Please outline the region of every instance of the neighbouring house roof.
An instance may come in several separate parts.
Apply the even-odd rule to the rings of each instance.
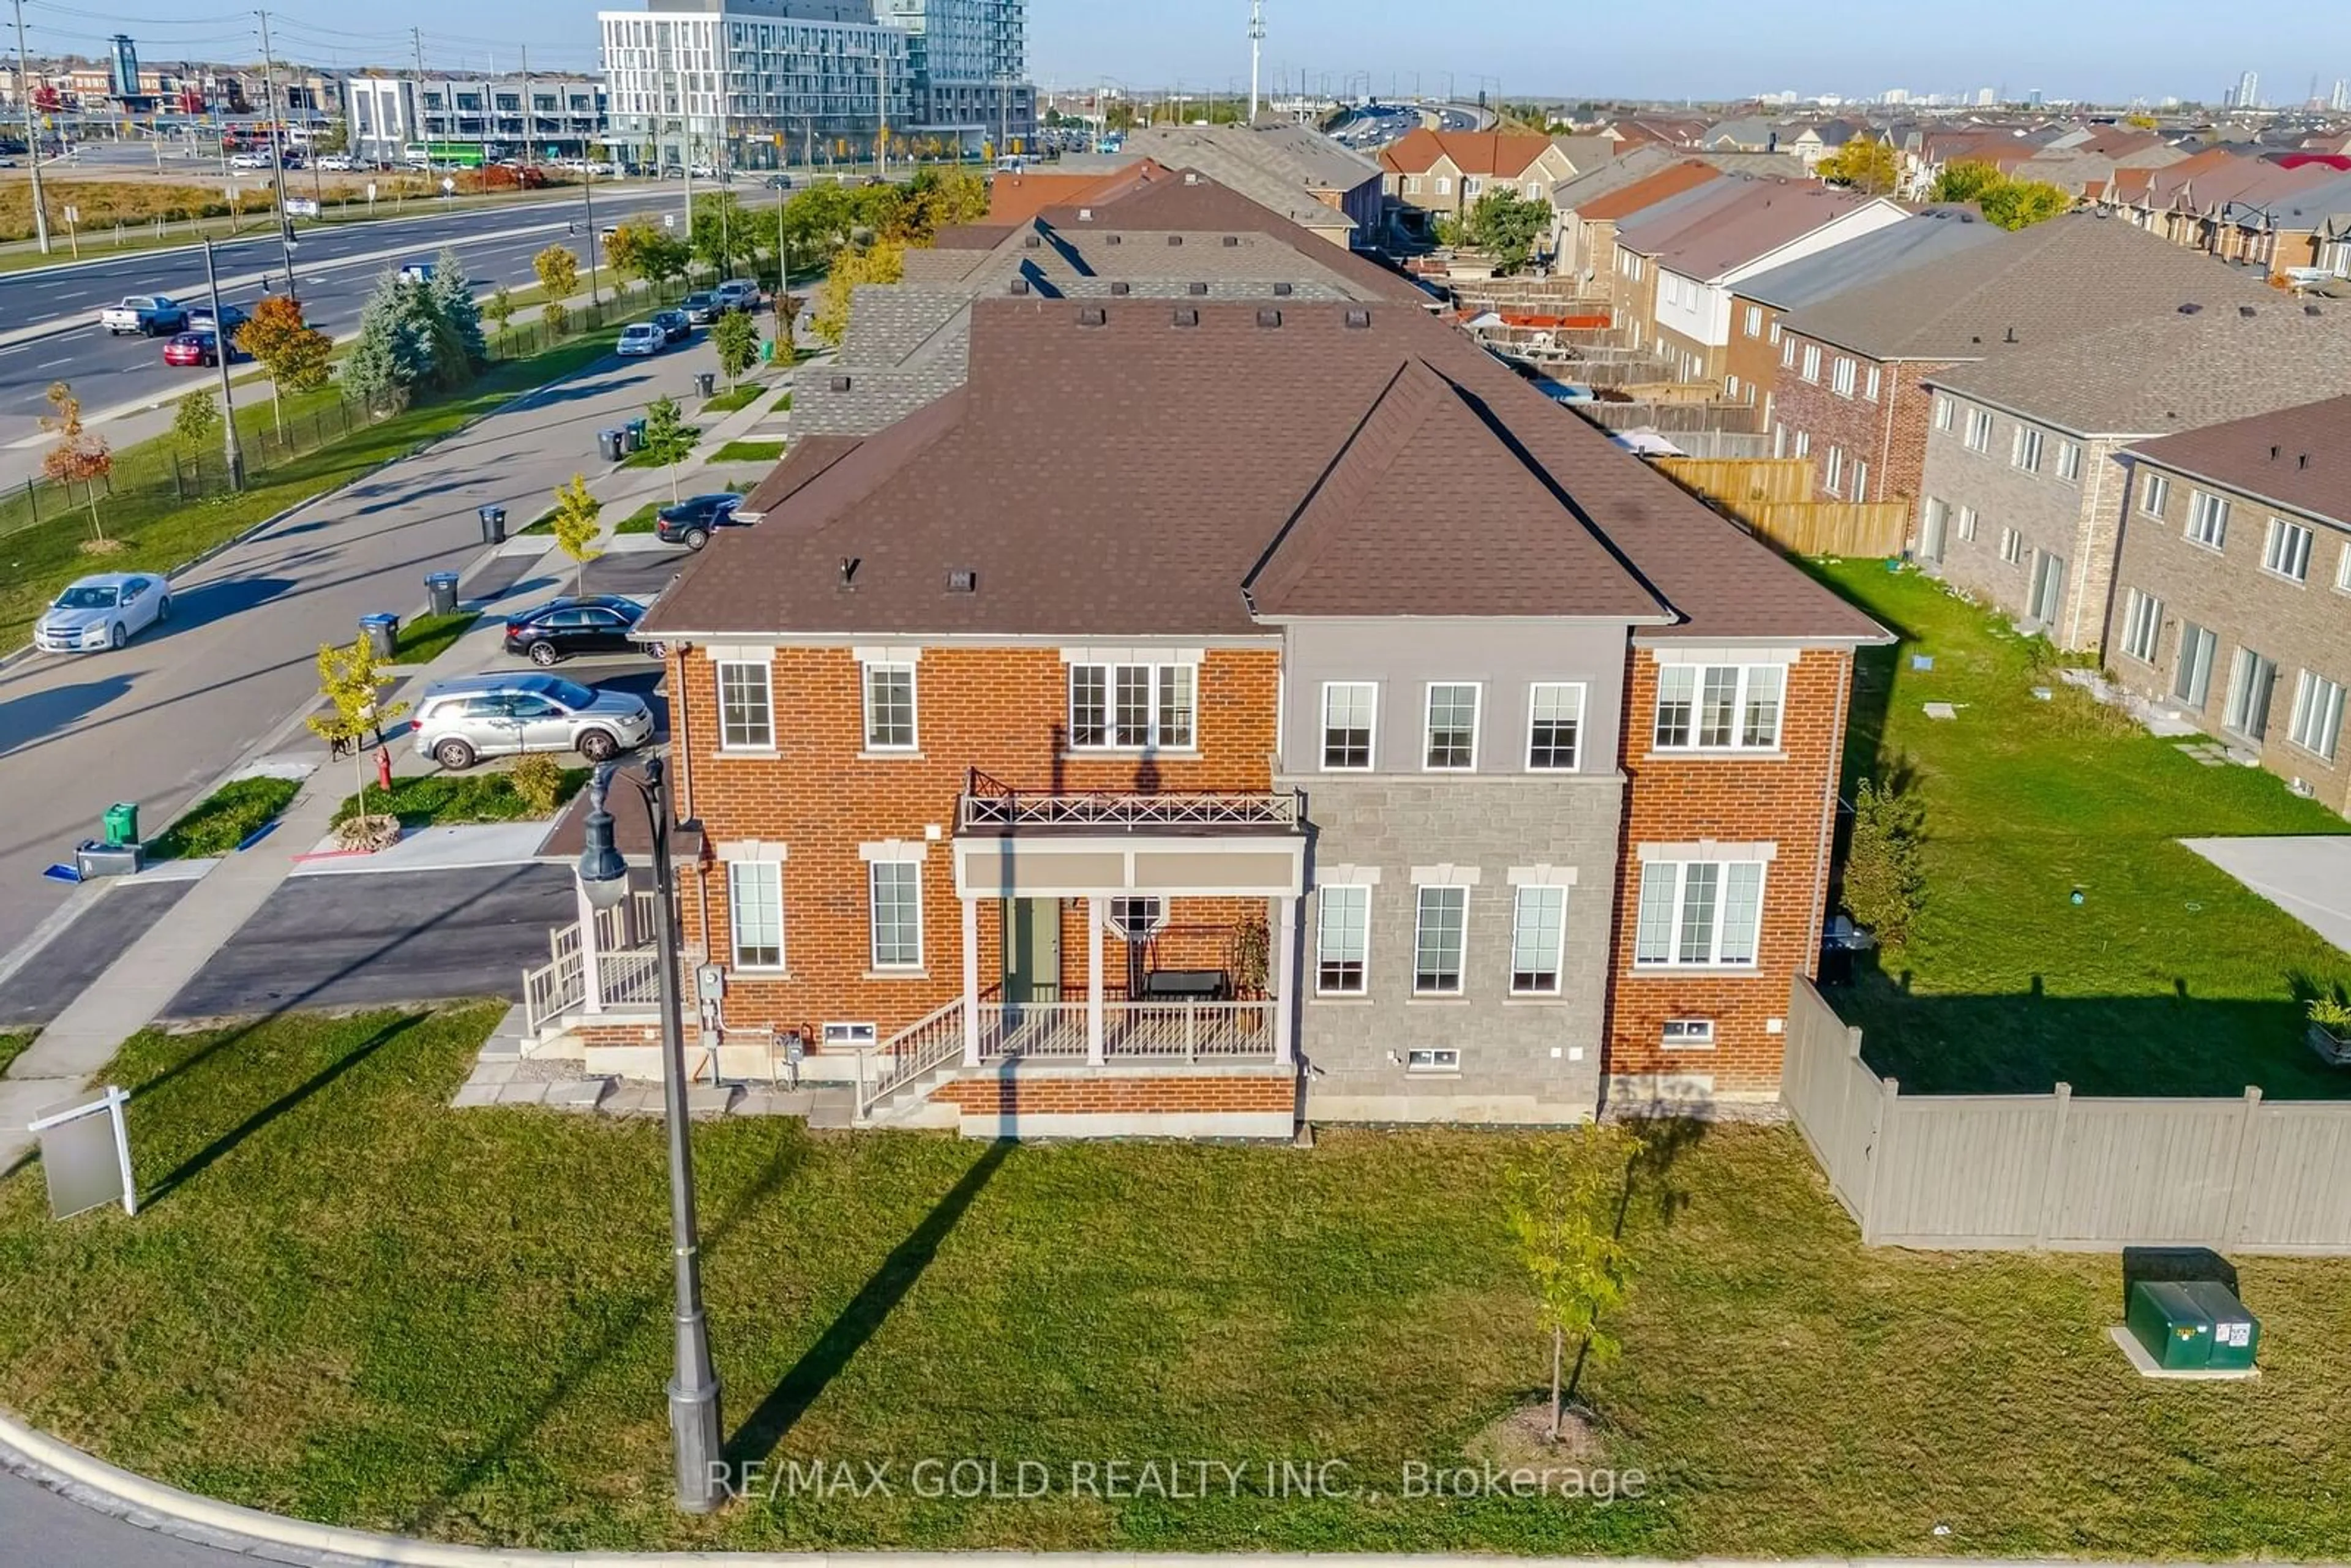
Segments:
[[[1123,157],[1115,170],[1090,172],[999,173],[990,182],[988,225],[1010,225],[1027,222],[1044,207],[1083,202],[1125,180],[1145,160]]]
[[[850,447],[804,443],[770,479],[783,498],[756,528],[725,532],[692,561],[643,623],[653,634],[1238,635],[1263,630],[1260,616],[1572,616],[1647,623],[1650,635],[1881,641],[1876,624],[1426,313],[1387,304],[1287,306],[1275,325],[1255,304],[1204,304],[1187,325],[1166,300],[1089,302],[992,298],[973,308],[969,383]],[[952,572],[975,573],[976,592],[950,591]]]
[[[1577,218],[1592,221],[1623,221],[1685,193],[1719,182],[1725,177],[1708,162],[1687,159],[1621,187],[1580,203],[1573,211]]]
[[[1847,289],[1869,286],[1916,267],[1981,246],[1996,245],[2008,237],[2006,232],[1984,220],[1971,205],[1930,206],[1904,220],[1740,280],[1733,290],[1739,296],[1790,311],[1812,305]]]
[[[1669,150],[1653,144],[1625,148],[1619,154],[1553,186],[1552,204],[1562,213],[1576,213],[1586,204],[1649,177],[1674,165],[1677,156]]]
[[[2128,450],[2147,460],[2228,488],[2351,528],[2351,394],[2289,406],[2137,444]]]
[[[1617,151],[1616,143],[1610,138],[1601,135],[1561,135],[1552,138],[1552,145],[1559,150],[1577,173],[1581,174],[1605,167],[1614,161]]]
[[[1167,126],[1135,131],[1127,139],[1127,151],[1144,153],[1170,167],[1190,167],[1311,230],[1353,231],[1356,225],[1347,213],[1320,199],[1322,193],[1343,194],[1381,179],[1380,166],[1308,129],[1294,126],[1254,131],[1239,126]]]
[[[1442,159],[1449,159],[1464,175],[1515,179],[1552,146],[1550,139],[1540,134],[1495,131],[1437,131],[1422,128],[1412,131],[1380,152],[1381,167],[1395,173],[1423,173]]]
[[[2122,221],[2083,213],[2059,216],[2009,236],[2009,243],[1979,246],[1908,270],[1896,278],[1844,292],[1789,315],[1786,328],[1874,359],[1960,361],[2011,351],[2006,338],[2012,329],[2020,345],[2035,349],[2110,326],[2167,314],[2187,301],[2214,308],[2275,299],[2262,284]]]
[[[2078,337],[2030,352],[2006,351],[1994,361],[1952,368],[1929,378],[1930,382],[2083,434],[2158,436],[2351,391],[2351,308],[2302,305],[2263,288],[2261,302],[2203,308],[2191,314],[2171,313]]]
[[[1699,139],[1700,144],[1710,148],[1724,145],[1739,150],[1767,150],[1773,139],[1773,128],[1761,118],[1750,117],[1723,121],[1708,129]]]
[[[1705,280],[1719,277],[1843,218],[1875,204],[1891,214],[1897,210],[1882,199],[1818,183],[1725,179],[1726,190],[1719,198],[1676,214],[1651,218],[1618,228],[1618,244],[1686,277]]]

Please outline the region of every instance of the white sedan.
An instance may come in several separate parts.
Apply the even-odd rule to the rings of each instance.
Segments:
[[[140,631],[168,619],[172,609],[168,583],[159,576],[133,573],[110,573],[86,577],[70,585],[42,615],[35,629],[35,645],[43,652],[64,653],[120,649]]]

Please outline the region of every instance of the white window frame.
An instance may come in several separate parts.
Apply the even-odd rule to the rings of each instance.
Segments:
[[[2012,442],[2011,464],[2012,467],[2023,472],[2038,474],[2043,455],[2043,433],[2036,427],[2020,423],[2016,429]]]
[[[1405,1071],[1415,1074],[1458,1074],[1460,1069],[1460,1050],[1457,1047],[1412,1047],[1405,1053]]]
[[[1321,772],[1369,772],[1376,769],[1378,759],[1379,684],[1374,682],[1332,681],[1322,685],[1321,716],[1317,733]],[[1332,763],[1332,701],[1335,693],[1369,693],[1369,711],[1365,732],[1364,761],[1361,765]]]
[[[2084,450],[2079,443],[2070,440],[2059,440],[2056,454],[2055,475],[2060,481],[2078,484],[2081,476]]]
[[[1853,477],[1851,499],[1857,503],[1865,502],[1870,465],[1865,460],[1856,457],[1853,463]]]
[[[1482,719],[1482,683],[1472,681],[1430,681],[1424,685],[1424,725],[1421,758],[1423,772],[1476,772]],[[1468,690],[1471,702],[1468,761],[1461,763],[1439,763],[1432,759],[1436,748],[1435,700],[1438,690],[1458,691]]]
[[[771,664],[762,659],[718,659],[714,661],[719,753],[771,754],[776,748],[775,710]],[[730,713],[730,673],[742,688],[736,695],[748,695],[752,685],[742,672],[757,671],[756,686],[761,709],[755,727],[747,714]]]
[[[1763,912],[1769,886],[1769,862],[1753,860],[1644,860],[1636,898],[1635,968],[1652,970],[1751,970],[1760,967]],[[1752,871],[1752,922],[1747,929],[1730,934],[1745,937],[1746,957],[1723,960],[1734,880],[1742,880]],[[1688,958],[1684,933],[1694,883],[1710,881],[1703,958]],[[1664,956],[1657,956],[1659,934],[1653,920],[1662,915]]]
[[[2013,566],[2021,566],[2023,559],[2023,543],[2022,536],[2018,530],[2010,527],[2002,527],[2000,542],[2000,557],[2004,563]]]
[[[2344,686],[2306,668],[2298,672],[2297,687],[2289,729],[2289,741],[2295,747],[2330,763],[2336,759],[2345,699]]]
[[[1762,308],[1760,305],[1750,304],[1745,307],[1744,317],[1744,332],[1747,337],[1753,339],[1762,335]]]
[[[1832,374],[1832,392],[1841,398],[1850,399],[1855,395],[1856,382],[1856,363],[1851,357],[1840,355],[1834,361]]]
[[[912,754],[919,749],[918,666],[912,659],[875,659],[862,662],[860,667],[864,751],[870,754]],[[876,677],[904,677],[905,685],[907,738],[903,742],[876,739]]]
[[[1809,430],[1800,430],[1795,433],[1793,447],[1793,455],[1798,458],[1803,458],[1809,456],[1811,445],[1811,437]]]
[[[2138,509],[2142,515],[2160,520],[2165,517],[2170,485],[2167,476],[2150,471],[2146,476],[2140,489]]]
[[[733,971],[748,974],[773,974],[785,972],[788,959],[782,884],[783,862],[767,859],[742,859],[726,861],[730,959]],[[764,895],[772,890],[776,959],[771,963],[748,960],[744,956],[742,911],[747,892]]]
[[[1370,942],[1369,930],[1373,887],[1366,883],[1323,883],[1316,892],[1315,992],[1320,997],[1362,997],[1368,994]],[[1340,936],[1348,936],[1343,925],[1351,913],[1355,918],[1356,930],[1352,934],[1360,944],[1360,956],[1351,960],[1343,955],[1334,959],[1331,948],[1334,912],[1341,918]],[[1331,984],[1327,977],[1327,966],[1354,962],[1358,971],[1353,984]]]
[[[1423,883],[1415,888],[1416,915],[1413,956],[1412,994],[1416,997],[1457,997],[1465,993],[1468,967],[1467,922],[1470,887],[1457,883]],[[1424,973],[1421,960],[1429,925],[1432,904],[1454,905],[1458,910],[1458,930],[1454,955],[1453,982],[1449,987],[1423,984]]]
[[[1820,379],[1822,350],[1818,344],[1808,343],[1803,345],[1802,376],[1807,382],[1817,383]]]
[[[2230,684],[2220,727],[2227,732],[2258,741],[2266,738],[2271,716],[2271,699],[2279,668],[2275,661],[2241,643],[2232,656]]]
[[[1958,538],[1964,542],[1974,542],[1977,537],[1979,516],[1977,509],[1970,506],[1962,506],[1958,510]]]
[[[1825,493],[1834,496],[1840,495],[1844,474],[1844,460],[1842,449],[1834,444],[1827,447],[1823,466],[1823,487]]]
[[[1148,753],[1190,754],[1198,751],[1200,721],[1197,664],[1186,661],[1140,662],[1086,659],[1071,661],[1066,667],[1068,748],[1073,752],[1139,755]],[[1136,671],[1146,672],[1146,738],[1141,743],[1119,740],[1120,675]],[[1099,672],[1102,682],[1102,741],[1090,742],[1080,740],[1079,687],[1081,672]],[[1188,691],[1189,732],[1181,742],[1165,738],[1166,676],[1176,672]]]
[[[1650,731],[1652,750],[1667,755],[1716,755],[1737,752],[1778,753],[1786,722],[1787,665],[1777,664],[1676,664],[1658,666],[1656,706]],[[1719,689],[1719,676],[1731,675],[1729,740],[1719,742],[1703,741],[1708,691]],[[1669,703],[1687,704],[1686,740],[1676,742],[1666,739],[1666,712]],[[1753,721],[1766,701],[1771,713],[1769,739],[1748,738],[1755,732]],[[1767,683],[1773,688],[1768,699],[1757,688]]]
[[[1776,318],[1771,324],[1768,336],[1768,341],[1774,346],[1781,344],[1783,336],[1782,323]]]
[[[1882,391],[1882,367],[1873,363],[1866,366],[1862,392],[1864,400],[1873,402],[1880,402]]]
[[[1586,720],[1587,686],[1583,682],[1537,682],[1530,684],[1528,712],[1528,744],[1524,766],[1530,773],[1580,772]],[[1572,694],[1573,711],[1573,739],[1569,748],[1571,756],[1567,763],[1539,762],[1536,758],[1536,726],[1541,723],[1540,709],[1546,694]],[[1562,721],[1555,717],[1551,722],[1555,725]]]
[[[924,921],[923,865],[915,859],[875,859],[868,866],[869,964],[876,973],[920,972],[924,967]],[[885,959],[883,953],[882,886],[885,872],[894,883],[903,877],[912,891],[914,948],[912,958],[893,957]]]
[[[2351,592],[2351,539],[2346,539],[2340,549],[2335,585],[2338,591]]]
[[[1520,997],[1553,997],[1564,995],[1564,949],[1570,888],[1560,883],[1527,884],[1513,887],[1511,944],[1509,957],[1510,967],[1510,995]],[[1557,927],[1550,934],[1548,955],[1534,955],[1549,960],[1550,983],[1521,984],[1522,976],[1541,974],[1541,967],[1520,967],[1520,958],[1530,956],[1525,952],[1531,901],[1538,906],[1537,922],[1545,920],[1540,906],[1555,904]]]
[[[2126,591],[2121,651],[2125,655],[2150,666],[2154,666],[2160,647],[2163,605],[2161,601],[2134,587]]]
[[[2273,516],[2269,518],[2264,548],[2263,570],[2273,575],[2298,584],[2307,583],[2309,559],[2315,543],[2315,531],[2308,526]]]
[[[2224,551],[2231,507],[2226,497],[2198,488],[2191,488],[2191,500],[2182,537],[2189,543],[2220,554]]]
[[[1791,336],[1781,340],[1781,365],[1782,369],[1792,369],[1796,361],[1797,340]]]
[[[1660,1048],[1667,1051],[1713,1051],[1717,1043],[1716,1021],[1710,1019],[1677,1018],[1664,1020],[1661,1029]]]
[[[1965,449],[1979,454],[1988,454],[1994,424],[1993,415],[1987,410],[1971,407],[1968,412],[1967,427],[1962,438]]]
[[[1947,394],[1938,392],[1934,396],[1933,421],[1935,429],[1947,433],[1953,431],[1955,420],[1955,401]]]

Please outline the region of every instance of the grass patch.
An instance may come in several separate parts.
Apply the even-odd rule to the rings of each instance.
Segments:
[[[11,1033],[0,1033],[0,1073],[5,1073],[15,1059],[31,1045],[35,1037],[30,1031]]]
[[[2053,655],[1914,571],[1891,575],[1877,562],[1843,562],[1813,569],[1902,637],[1898,646],[1861,654],[1844,779],[1848,798],[1860,777],[1909,771],[1927,800],[1927,902],[1908,945],[1888,952],[1837,1005],[1864,1031],[1868,1061],[1912,1092],[2043,1092],[2062,1080],[2084,1095],[2233,1095],[2256,1083],[2272,1098],[2351,1096],[2351,1074],[2329,1069],[2303,1044],[2301,994],[2351,979],[2351,962],[2307,928],[2175,841],[2182,837],[2343,833],[2344,821],[2260,769],[2203,767],[2060,682]],[[1921,706],[1934,700],[1957,705],[1956,721],[1928,720]],[[1931,656],[1931,670],[1913,669],[1913,654]]]
[[[507,773],[476,770],[394,778],[389,809],[382,790],[371,785],[365,795],[369,814],[382,814],[388,808],[406,828],[524,821],[538,816],[517,794]],[[567,801],[587,782],[591,770],[585,768],[563,768],[560,799]],[[340,801],[331,821],[337,825],[360,813],[360,797],[355,794]]]
[[[781,459],[787,443],[780,440],[735,440],[721,445],[711,456],[710,462],[773,462]]]
[[[649,447],[630,455],[622,459],[621,466],[632,469],[653,469],[669,465],[658,461],[655,453]],[[699,426],[685,426],[684,433],[686,439],[685,452],[690,454],[700,441],[703,432]],[[682,455],[677,461],[684,461]]]
[[[661,503],[654,501],[646,503],[620,522],[614,529],[615,535],[649,534],[655,532],[658,513],[661,508]]]
[[[702,403],[703,413],[731,413],[748,407],[762,394],[765,389],[756,382],[747,382],[715,395]]]
[[[480,619],[478,612],[462,611],[445,615],[427,615],[402,625],[394,642],[394,662],[405,664],[425,664],[450,647]]]
[[[150,862],[214,858],[232,852],[247,836],[273,820],[293,800],[300,787],[298,780],[269,777],[255,777],[230,781],[187,810],[162,833],[145,844],[145,857]]]
[[[552,536],[555,513],[552,508],[526,526],[513,532],[517,536]]]
[[[911,1463],[929,1455],[1042,1462],[1055,1486],[1029,1501],[836,1496],[747,1500],[698,1521],[671,1511],[664,1385],[670,1357],[667,1211],[658,1124],[446,1106],[503,1008],[286,1018],[233,1031],[135,1036],[107,1073],[126,1088],[142,1213],[48,1222],[37,1171],[0,1184],[0,1403],[114,1463],[233,1501],[340,1524],[560,1550],[1402,1551],[1673,1556],[1971,1555],[2320,1559],[2351,1532],[2339,1468],[2345,1316],[2336,1262],[2244,1258],[2243,1293],[2266,1323],[2261,1385],[2227,1394],[2131,1376],[2102,1333],[2119,1307],[2119,1266],[2109,1257],[1864,1250],[1790,1128],[1705,1129],[1634,1192],[1625,1232],[1642,1271],[1614,1328],[1623,1359],[1586,1375],[1601,1464],[1647,1473],[1638,1501],[1401,1497],[1405,1463],[1457,1464],[1477,1432],[1540,1387],[1546,1358],[1502,1217],[1505,1169],[1546,1144],[1518,1134],[1327,1133],[1312,1151],[1155,1143],[1010,1146],[905,1134],[821,1135],[780,1117],[695,1127],[711,1333],[731,1436],[793,1416],[772,1460]],[[1071,1463],[1194,1454],[1249,1466],[1239,1495],[1126,1500],[1071,1495]],[[1342,1461],[1352,1496],[1267,1498],[1265,1461]]]
[[[793,393],[791,390],[786,389],[772,405],[777,412],[789,412],[792,408]]]

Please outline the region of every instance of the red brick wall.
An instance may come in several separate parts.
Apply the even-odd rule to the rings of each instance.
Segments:
[[[1296,1085],[1290,1079],[1270,1075],[1230,1078],[1181,1076],[1164,1078],[984,1078],[951,1081],[933,1092],[931,1099],[955,1103],[967,1115],[1105,1114],[1288,1112],[1295,1108]]]
[[[1825,887],[1825,863],[1846,714],[1851,655],[1844,651],[1807,650],[1788,672],[1781,758],[1680,758],[1651,754],[1657,666],[1644,648],[1633,653],[1624,754],[1628,780],[1614,937],[1607,1068],[1610,1074],[1711,1073],[1718,1092],[1767,1092],[1778,1083],[1784,1036],[1768,1031],[1766,1020],[1785,1017],[1793,975],[1813,973]],[[1703,840],[1776,842],[1778,852],[1766,872],[1758,969],[1718,976],[1638,974],[1634,966],[1641,870],[1636,850],[1641,843]],[[1674,1017],[1713,1019],[1718,1043],[1712,1051],[1661,1049],[1662,1025]]]
[[[756,838],[789,847],[782,871],[787,978],[730,974],[726,1012],[733,1027],[820,1028],[826,1021],[876,1022],[884,1038],[961,994],[960,914],[950,854],[957,800],[973,767],[1018,789],[1264,790],[1271,788],[1279,655],[1275,649],[1211,650],[1198,671],[1196,756],[1063,758],[1061,745],[1067,722],[1066,666],[1054,648],[924,649],[916,666],[917,756],[864,759],[862,672],[850,648],[778,648],[772,671],[778,756],[729,758],[716,752],[716,668],[703,649],[673,657],[669,681],[677,747],[686,753],[690,812],[700,817],[709,844]],[[941,830],[923,860],[924,977],[871,979],[867,871],[858,845],[888,839],[922,842],[926,826]],[[726,870],[716,862],[683,877],[685,940],[703,942],[706,903],[709,950],[724,962],[730,952]],[[995,985],[1001,967],[998,915],[992,904],[981,910],[981,985]],[[1070,913],[1063,945],[1065,981],[1083,987],[1086,952],[1081,914]],[[1231,920],[1230,901],[1192,901],[1170,912],[1177,925]],[[1114,980],[1123,967],[1116,941],[1106,945],[1105,969]]]
[[[1781,315],[1776,308],[1761,305],[1761,331],[1751,340],[1745,334],[1746,309],[1756,302],[1734,295],[1731,307],[1729,346],[1724,363],[1725,377],[1737,377],[1740,386],[1737,394],[1739,400],[1761,408],[1768,392],[1773,392],[1779,373],[1779,348],[1771,342],[1771,329]]]
[[[1806,339],[1786,332],[1796,343],[1796,367],[1777,371],[1773,419],[1788,428],[1788,455],[1793,455],[1796,432],[1809,431],[1815,482],[1825,474],[1827,448],[1834,444],[1846,453],[1847,472],[1855,457],[1869,463],[1868,500],[1915,500],[1921,490],[1931,398],[1922,381],[1948,365],[1899,361],[1882,365],[1881,397],[1875,403],[1862,397],[1872,361],[1856,357],[1855,396],[1841,398],[1832,389],[1834,360],[1844,351],[1823,343],[1819,383],[1806,382],[1800,374]],[[1855,499],[1848,478],[1842,499]]]

